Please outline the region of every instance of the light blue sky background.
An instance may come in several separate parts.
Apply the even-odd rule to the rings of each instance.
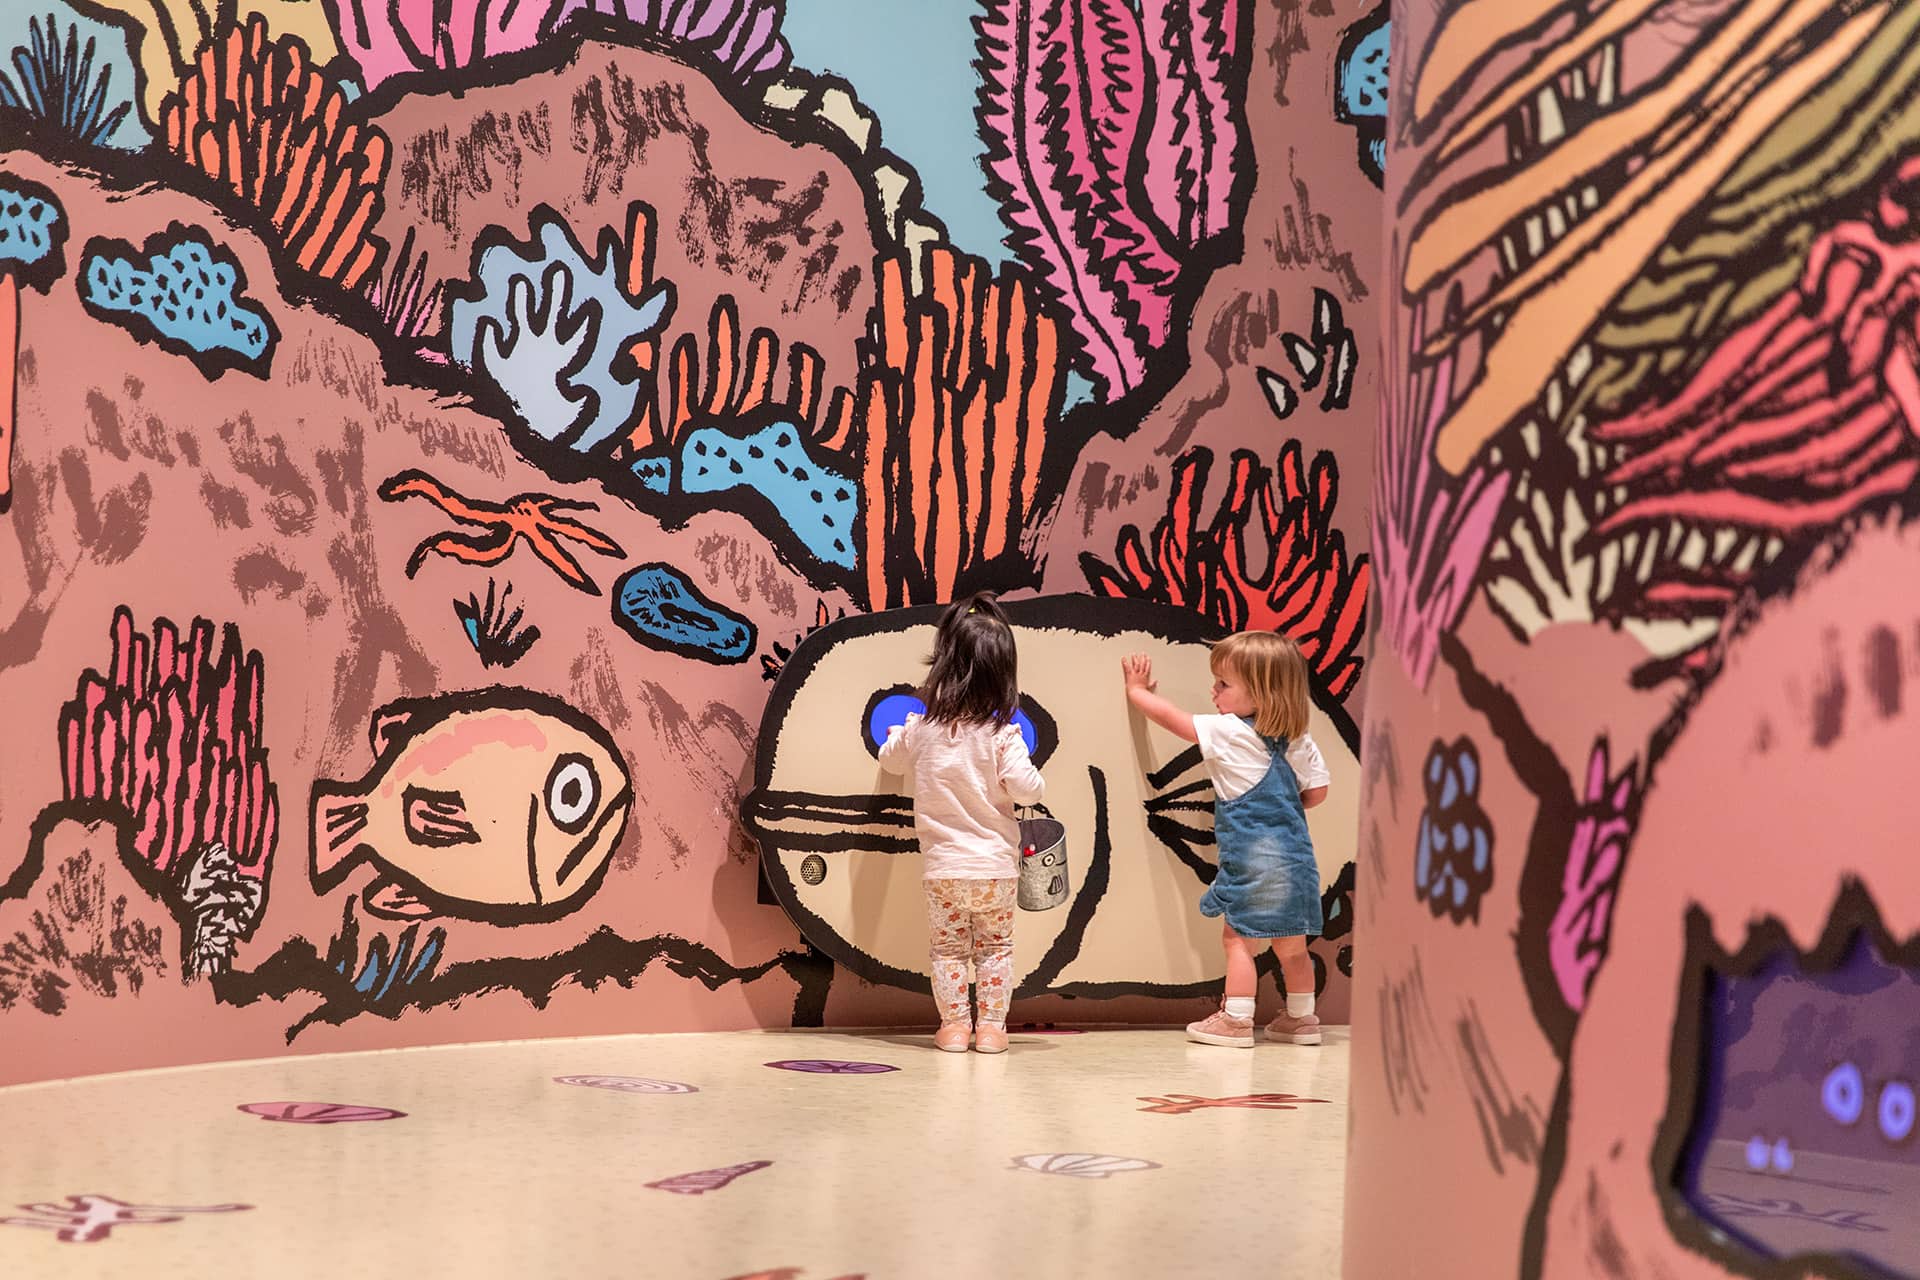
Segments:
[[[854,85],[862,102],[881,118],[883,144],[911,163],[922,179],[926,205],[945,222],[956,245],[999,264],[1007,259],[1003,228],[992,200],[987,196],[974,115],[977,83],[971,20],[978,8],[967,0],[788,0],[783,30],[800,67],[842,76]]]
[[[979,7],[970,0],[788,0],[783,30],[799,67],[837,74],[853,84],[862,103],[880,118],[883,144],[912,165],[922,180],[925,206],[946,224],[952,243],[997,265],[1011,260],[997,206],[986,193],[981,144],[974,117],[978,80],[974,67],[975,37],[971,22]],[[1074,372],[1066,385],[1069,406],[1091,398],[1091,385]]]

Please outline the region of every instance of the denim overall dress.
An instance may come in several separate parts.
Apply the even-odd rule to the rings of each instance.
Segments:
[[[1272,756],[1267,771],[1253,788],[1231,800],[1216,800],[1215,813],[1218,873],[1199,903],[1202,914],[1211,917],[1225,915],[1228,926],[1242,938],[1263,939],[1319,935],[1323,928],[1320,880],[1296,777],[1286,758],[1287,740],[1262,736]]]

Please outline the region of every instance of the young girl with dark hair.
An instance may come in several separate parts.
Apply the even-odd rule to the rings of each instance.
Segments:
[[[951,605],[940,619],[921,697],[926,709],[892,730],[878,755],[882,770],[906,776],[914,801],[916,832],[925,862],[923,875],[931,932],[932,984],[941,1024],[934,1041],[944,1051],[965,1052],[970,1040],[979,1053],[1004,1052],[1013,966],[1013,923],[1018,872],[1019,825],[1013,807],[1038,803],[1045,787],[1014,719],[1019,700],[1016,647],[1012,631],[993,594],[982,593]],[[966,978],[971,960],[978,1011],[969,1008]]]

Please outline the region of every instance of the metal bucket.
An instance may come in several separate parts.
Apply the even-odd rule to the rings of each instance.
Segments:
[[[1065,827],[1043,809],[1038,809],[1039,816],[1020,818],[1020,867],[1017,892],[1017,906],[1024,911],[1041,911],[1058,907],[1066,901],[1069,893],[1069,880]]]

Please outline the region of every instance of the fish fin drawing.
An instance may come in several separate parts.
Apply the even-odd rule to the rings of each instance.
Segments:
[[[393,703],[374,711],[368,736],[375,760],[381,759],[395,742],[407,736],[415,714],[413,707],[400,703]]]
[[[359,838],[368,825],[369,807],[361,795],[334,784],[321,783],[316,785],[312,809],[312,838],[311,843],[314,878],[323,880],[355,856],[361,847]]]
[[[469,818],[464,798],[459,791],[432,790],[410,785],[402,793],[405,830],[410,841],[426,847],[438,848],[480,842],[481,837]]]
[[[389,919],[404,920],[427,918],[436,914],[433,909],[421,901],[407,888],[398,882],[383,876],[368,887],[363,898],[364,907],[372,914]]]

